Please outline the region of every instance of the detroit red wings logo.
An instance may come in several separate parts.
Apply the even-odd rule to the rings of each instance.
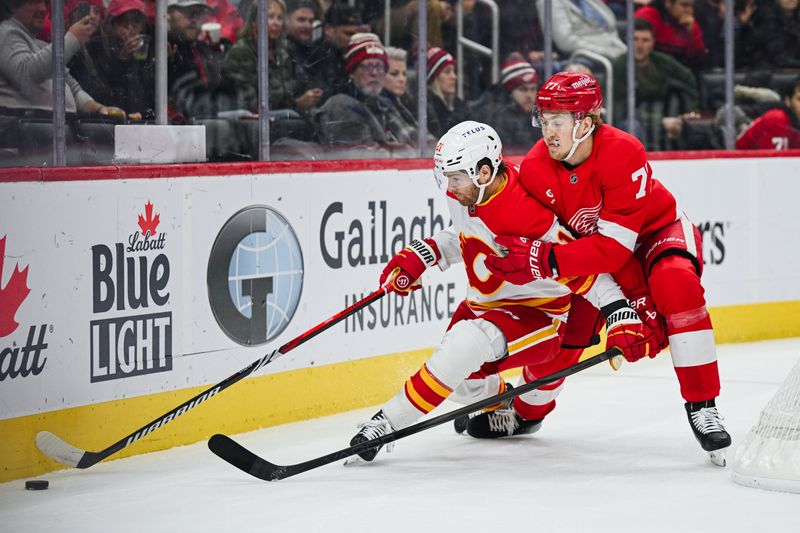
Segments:
[[[572,216],[568,223],[569,226],[583,236],[591,235],[597,232],[597,222],[599,218],[599,214],[602,208],[602,202],[599,202],[596,206],[580,209]]]

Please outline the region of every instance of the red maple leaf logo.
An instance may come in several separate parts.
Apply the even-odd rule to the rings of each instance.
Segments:
[[[153,218],[153,205],[149,200],[145,207],[145,214],[144,218],[141,214],[138,217],[138,224],[141,229],[143,235],[147,235],[148,230],[151,236],[155,235],[157,227],[160,222],[160,218],[157,212]]]
[[[6,286],[2,288],[2,276],[5,257],[5,251],[6,235],[0,241],[0,337],[4,337],[12,333],[19,325],[14,318],[17,311],[31,290],[27,286],[28,265],[24,270],[20,271],[17,263]]]

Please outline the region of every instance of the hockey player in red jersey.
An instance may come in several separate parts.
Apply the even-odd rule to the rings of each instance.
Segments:
[[[783,150],[800,148],[800,76],[794,82],[786,86],[783,92],[783,107],[769,110],[751,123],[749,127],[743,132],[736,142],[736,149],[766,149]]]
[[[460,303],[441,342],[428,360],[372,418],[361,425],[350,445],[370,440],[411,425],[448,397],[460,403],[470,403],[502,393],[506,387],[498,371],[522,367],[526,383],[576,363],[582,349],[562,349],[562,339],[574,295],[581,295],[594,306],[594,312],[580,312],[592,318],[591,329],[600,308],[611,331],[606,347],[619,346],[628,357],[640,357],[657,349],[655,337],[630,307],[618,285],[606,274],[539,279],[518,285],[507,283],[489,273],[482,261],[497,252],[496,235],[523,233],[549,243],[568,242],[572,237],[556,220],[555,214],[525,192],[518,181],[518,169],[503,162],[501,140],[490,126],[469,120],[452,128],[439,140],[434,155],[436,180],[447,189],[447,203],[454,225],[422,241],[414,240],[388,262],[379,280],[401,296],[417,287],[424,270],[435,265],[443,270],[463,262],[469,282],[465,299]],[[555,399],[564,384],[562,380],[514,398],[513,409],[505,405],[456,424],[456,429],[477,437],[500,437],[538,431],[543,418],[555,407]],[[363,460],[372,461],[380,449],[376,447],[359,454]]]
[[[715,464],[725,465],[725,450],[731,442],[715,403],[720,387],[713,331],[700,279],[703,267],[701,235],[679,208],[673,195],[654,177],[643,146],[635,137],[602,122],[599,115],[603,99],[599,85],[590,75],[562,72],[554,75],[540,88],[533,116],[534,126],[543,127],[543,139],[536,143],[521,163],[520,182],[527,192],[553,209],[561,223],[582,237],[570,243],[532,242],[507,235],[496,240],[509,250],[504,257],[488,257],[485,264],[495,275],[514,283],[529,283],[533,280],[564,276],[581,276],[610,272],[627,293],[628,280],[617,272],[632,261],[640,262],[650,293],[627,295],[640,305],[646,323],[653,307],[665,318],[672,359],[692,431]]]

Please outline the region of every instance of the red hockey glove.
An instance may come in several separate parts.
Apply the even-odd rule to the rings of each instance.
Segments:
[[[485,264],[492,274],[515,285],[522,285],[536,280],[554,277],[555,275],[549,261],[553,244],[546,242],[521,237],[509,236],[498,236],[495,240],[499,246],[507,249],[507,253],[503,257],[492,255],[485,259]]]
[[[652,332],[639,318],[638,314],[631,308],[624,299],[606,306],[601,310],[606,317],[606,327],[607,331],[606,350],[616,347],[620,349],[627,361],[634,362],[646,356],[653,357],[659,352],[658,344]]]
[[[421,241],[414,239],[410,244],[391,259],[384,268],[380,277],[380,284],[383,285],[388,281],[392,290],[402,296],[406,295],[411,291],[421,288],[418,281],[425,270],[440,260],[441,255],[435,242],[431,239],[425,239]]]
[[[658,313],[653,303],[649,292],[645,291],[634,295],[629,298],[630,307],[636,311],[640,319],[650,330],[655,338],[658,350],[649,356],[654,358],[656,354],[667,347],[669,343],[666,330],[666,323],[662,315]]]

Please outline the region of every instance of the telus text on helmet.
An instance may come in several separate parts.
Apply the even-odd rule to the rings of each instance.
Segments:
[[[478,126],[473,128],[472,128],[462,133],[462,137],[466,138],[474,134],[485,130],[486,128],[483,126]]]

